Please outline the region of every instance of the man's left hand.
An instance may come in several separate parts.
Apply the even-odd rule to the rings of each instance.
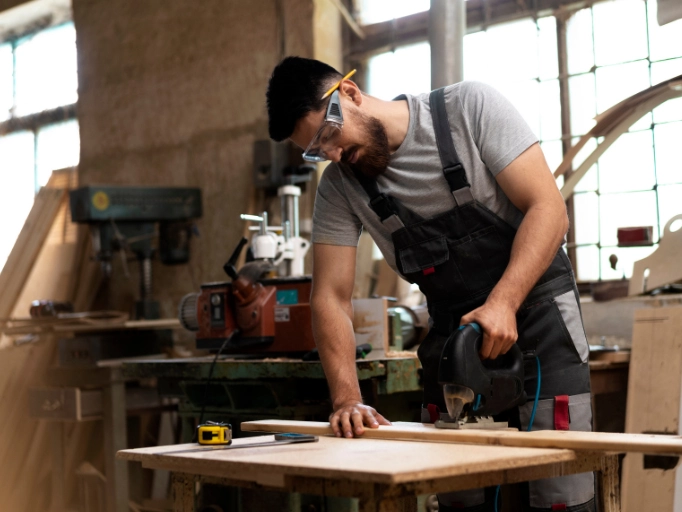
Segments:
[[[474,322],[479,324],[483,331],[483,341],[481,349],[479,353],[482,359],[494,359],[510,350],[511,346],[516,342],[518,337],[515,311],[504,303],[486,302],[484,305],[463,316],[459,325],[469,324]]]

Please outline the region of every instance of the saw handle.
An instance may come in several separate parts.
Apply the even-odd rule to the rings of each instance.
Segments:
[[[459,332],[468,326],[471,326],[477,333],[482,334],[482,330],[481,326],[477,323],[475,322],[471,322],[473,323],[465,324],[461,325],[458,329]]]

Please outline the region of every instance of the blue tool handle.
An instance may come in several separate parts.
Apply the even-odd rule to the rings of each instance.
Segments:
[[[458,329],[458,330],[462,330],[463,329],[468,325],[472,326],[477,333],[481,334],[481,328],[479,324],[474,322],[471,322],[473,323],[461,325]]]

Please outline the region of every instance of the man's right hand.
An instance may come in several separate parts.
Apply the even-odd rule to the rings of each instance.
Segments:
[[[365,405],[360,402],[355,401],[338,406],[330,416],[329,421],[336,437],[342,437],[351,438],[354,436],[361,436],[364,432],[363,425],[372,428],[377,428],[381,425],[391,425],[391,423],[387,420],[372,407]]]

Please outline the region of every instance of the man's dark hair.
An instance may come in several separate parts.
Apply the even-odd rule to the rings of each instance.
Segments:
[[[298,121],[310,112],[320,111],[326,104],[327,100],[321,100],[322,95],[337,81],[344,77],[336,69],[320,61],[298,57],[287,57],[276,66],[270,78],[266,95],[269,123],[269,134],[272,139],[279,142],[291,136]]]

